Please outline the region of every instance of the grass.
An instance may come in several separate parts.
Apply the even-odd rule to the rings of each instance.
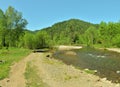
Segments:
[[[25,77],[27,81],[26,86],[27,87],[50,87],[45,83],[44,83],[37,73],[38,72],[37,67],[32,65],[30,61],[29,63],[28,61],[27,66],[25,74]]]
[[[24,56],[27,56],[31,51],[27,49],[19,48],[9,48],[8,50],[4,49],[0,49],[0,61],[3,61],[1,62],[0,63],[0,80],[1,80],[9,76],[10,66],[12,65],[16,62],[20,61],[22,59],[26,57]]]

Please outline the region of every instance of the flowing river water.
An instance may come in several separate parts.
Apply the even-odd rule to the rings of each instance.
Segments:
[[[54,57],[58,59],[63,61],[63,62],[67,64],[72,65],[78,68],[83,69],[95,70],[98,71],[94,74],[100,76],[102,78],[106,78],[111,81],[116,83],[120,83],[120,54],[115,52],[105,50],[101,50],[88,48],[83,48],[79,50],[72,50],[72,52],[73,52],[77,55],[67,54],[65,53],[69,51],[56,51],[56,54],[55,52]]]

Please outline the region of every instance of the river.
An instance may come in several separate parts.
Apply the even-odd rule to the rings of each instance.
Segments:
[[[98,72],[94,74],[97,75],[102,78],[106,78],[111,81],[116,83],[120,83],[120,54],[118,53],[106,50],[95,49],[91,48],[83,48],[79,50],[72,50],[72,52],[76,53],[76,55],[66,54],[67,51],[57,51],[54,53],[54,57],[58,59],[63,61],[63,62],[67,64],[72,65],[78,68],[83,69],[95,70]]]

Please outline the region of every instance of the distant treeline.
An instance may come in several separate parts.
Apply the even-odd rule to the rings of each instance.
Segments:
[[[8,48],[9,47],[21,47],[33,49],[46,48],[51,47],[57,45],[78,45],[93,46],[110,47],[120,47],[120,22],[110,22],[108,23],[102,22],[99,24],[94,24],[77,19],[72,19],[65,21],[57,23],[50,27],[35,31],[30,31],[25,29],[25,25],[26,26],[28,22],[22,17],[22,13],[17,11],[13,7],[9,6],[7,10],[4,13],[0,8],[0,48],[4,47]]]
[[[46,31],[50,37],[50,40],[52,40],[52,44],[57,45],[63,44],[68,45],[79,45],[92,46],[109,47],[120,47],[120,22],[109,22],[107,23],[102,21],[100,24],[94,24],[80,20],[76,19],[70,19],[70,20],[62,22],[55,24],[51,27],[46,28],[42,30],[39,31]]]

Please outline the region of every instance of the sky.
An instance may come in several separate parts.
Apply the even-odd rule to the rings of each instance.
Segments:
[[[64,21],[66,20],[73,19],[71,18],[80,19],[89,22],[94,23],[96,24],[101,22],[102,21],[108,22],[113,21],[111,22],[116,22],[120,21],[120,0],[0,0],[0,9],[1,9],[5,12],[8,7],[9,6],[10,6],[14,7],[17,11],[22,12],[23,18],[24,18],[28,21],[28,25],[26,27],[27,29],[32,30],[38,30],[44,28],[49,27],[58,22]]]

